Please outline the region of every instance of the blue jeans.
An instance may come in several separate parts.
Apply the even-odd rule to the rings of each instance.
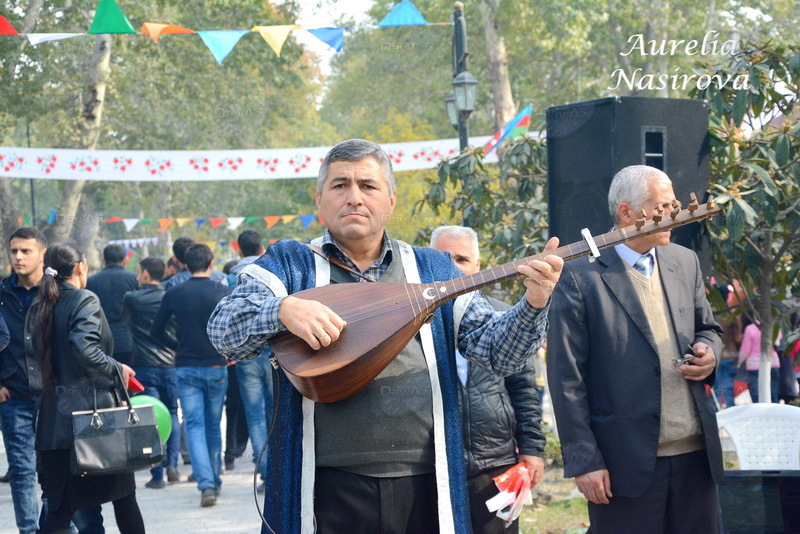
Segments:
[[[737,361],[734,357],[733,359],[721,359],[717,369],[715,382],[714,386],[717,399],[721,406],[732,407],[734,404],[734,379],[737,369]]]
[[[11,398],[0,404],[0,413],[2,413],[2,428],[8,463],[12,499],[17,527],[20,533],[36,533],[39,527],[38,522],[40,511],[36,470],[35,435],[34,427],[37,413],[36,403]]]
[[[220,424],[227,386],[227,372],[225,367],[178,367],[176,370],[178,382],[178,393],[186,424],[189,452],[192,464],[192,468],[199,490],[220,487],[222,482],[220,477],[221,469],[221,435]]]
[[[759,402],[758,370],[748,371],[748,388],[750,391],[753,403]],[[778,403],[778,397],[779,367],[775,367],[770,370],[771,402],[774,403]]]
[[[178,407],[177,376],[175,368],[166,368],[147,366],[135,366],[136,377],[145,388],[144,394],[161,400],[166,406],[172,417],[172,431],[166,445],[166,456],[162,464],[150,470],[153,480],[163,480],[163,466],[177,467],[180,449],[181,435],[177,412]]]
[[[274,407],[272,371],[272,366],[266,354],[262,353],[256,359],[237,362],[235,366],[246,417],[249,435],[253,451],[253,462],[257,463],[259,455],[267,440],[267,430],[271,424]],[[267,452],[265,452],[258,467],[262,480],[266,479]]]

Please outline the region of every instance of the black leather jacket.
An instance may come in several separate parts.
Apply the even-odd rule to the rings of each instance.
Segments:
[[[529,360],[521,372],[507,377],[496,376],[478,365],[470,362],[467,384],[460,388],[459,404],[465,448],[466,471],[468,475],[475,475],[486,469],[518,463],[517,446],[520,454],[543,456],[546,441],[541,430],[541,405],[536,388],[533,361]],[[510,307],[490,297],[490,302],[500,311]]]
[[[175,355],[173,351],[157,341],[150,334],[151,326],[160,306],[165,290],[160,285],[148,284],[140,289],[128,292],[123,296],[122,319],[129,326],[133,339],[133,357],[132,361],[134,366],[169,367],[174,367]],[[168,330],[172,337],[176,337],[174,325],[169,325]]]
[[[0,307],[10,334],[10,341],[8,345],[0,354],[0,384],[8,389],[12,398],[16,400],[35,402],[39,397],[41,390],[41,373],[39,364],[33,353],[25,351],[24,328],[26,311],[19,299],[12,289],[12,285],[17,279],[16,275],[12,275],[0,282]]]
[[[67,283],[59,283],[60,297],[53,311],[53,337],[51,349],[51,360],[53,384],[44,379],[36,432],[36,450],[70,449],[72,442],[72,425],[71,412],[92,409],[96,398],[98,407],[105,408],[119,405],[119,380],[117,375],[120,364],[109,355],[113,353],[113,337],[97,296],[88,290],[79,289]],[[34,302],[26,321],[26,339],[37,334],[31,330],[40,304]],[[32,343],[28,340],[25,347],[34,355]]]

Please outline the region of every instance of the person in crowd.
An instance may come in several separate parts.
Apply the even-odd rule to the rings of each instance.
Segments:
[[[137,289],[137,275],[125,269],[125,265],[128,260],[125,248],[118,244],[112,244],[105,247],[103,251],[103,260],[104,268],[99,272],[89,277],[86,288],[98,296],[114,336],[114,358],[118,361],[130,365],[132,356],[133,344],[130,330],[121,318],[123,297],[125,293]]]
[[[9,240],[10,257],[13,271],[11,275],[0,282],[0,313],[9,331],[9,338],[0,354],[0,410],[4,442],[9,469],[9,480],[17,527],[20,533],[33,533],[37,531],[40,512],[35,460],[35,424],[38,399],[41,393],[41,372],[37,359],[31,354],[26,352],[24,326],[25,317],[39,290],[39,285],[44,275],[43,265],[47,242],[45,236],[35,228],[23,227],[13,232]]]
[[[546,441],[541,430],[541,407],[535,379],[534,358],[528,360],[521,372],[504,377],[494,375],[479,365],[471,364],[456,350],[456,363],[463,394],[461,398],[461,413],[472,528],[474,534],[512,534],[520,531],[517,519],[509,526],[486,507],[486,501],[496,495],[498,491],[493,479],[521,461],[527,465],[533,487],[541,480],[544,468],[543,455]],[[481,260],[477,235],[473,229],[461,226],[441,226],[434,229],[430,242],[431,248],[449,253],[458,269],[468,276],[480,271]],[[494,298],[487,298],[496,311],[506,311],[512,307]]]
[[[234,367],[246,418],[248,432],[252,446],[254,463],[258,464],[257,469],[262,479],[257,491],[262,494],[265,490],[266,466],[266,453],[262,455],[267,439],[267,430],[271,425],[274,406],[272,368],[266,352],[262,352],[259,356],[251,360],[237,361]],[[265,251],[261,234],[257,231],[248,229],[242,232],[237,239],[241,259],[232,267],[228,282],[233,287],[237,286],[238,275],[244,267],[258,259]]]
[[[185,252],[190,247],[196,244],[194,240],[185,236],[183,236],[176,239],[173,243],[172,249],[174,255],[171,259],[176,265],[177,272],[166,280],[162,280],[161,285],[167,290],[188,280],[193,276],[186,263]],[[227,276],[220,271],[212,270],[210,277],[211,280],[227,285]]]
[[[122,534],[140,534],[145,532],[144,523],[135,497],[135,482],[133,473],[83,477],[71,473],[70,458],[72,442],[72,411],[91,409],[95,405],[105,409],[119,404],[119,375],[124,383],[135,374],[131,367],[112,359],[113,336],[98,298],[93,292],[85,290],[88,276],[88,266],[82,252],[72,243],[56,243],[47,248],[44,258],[45,271],[38,297],[26,319],[26,327],[31,333],[31,349],[41,363],[42,391],[36,429],[36,447],[39,457],[39,472],[49,509],[42,533],[67,532],[73,514],[79,510],[113,502],[117,526]]]
[[[211,314],[218,302],[231,291],[228,286],[211,281],[214,259],[210,248],[203,244],[194,244],[184,251],[187,268],[192,275],[189,280],[170,289],[165,294],[151,328],[151,336],[162,344],[176,351],[175,363],[178,385],[178,393],[187,429],[187,438],[193,473],[201,494],[201,507],[214,506],[221,489],[221,435],[220,424],[227,385],[226,360],[210,342],[205,328]],[[173,317],[175,321],[177,338],[168,334],[167,327]]]
[[[166,454],[163,464],[151,469],[152,479],[144,485],[153,489],[160,489],[165,487],[163,472],[166,466],[167,481],[176,482],[180,479],[177,465],[181,438],[178,416],[177,377],[175,369],[175,352],[171,349],[153,338],[150,333],[153,322],[158,311],[165,292],[159,284],[165,270],[165,263],[160,258],[148,257],[139,262],[137,281],[140,289],[124,293],[121,319],[129,326],[133,340],[133,367],[137,374],[137,378],[145,388],[144,394],[160,399],[168,409],[172,416],[172,431],[166,445]],[[174,336],[174,328],[168,328]]]
[[[717,359],[722,350],[719,325],[714,321],[697,256],[690,250],[670,242],[669,229],[614,246],[591,262],[583,258],[567,262],[551,303],[547,369],[549,387],[562,449],[565,477],[574,477],[578,488],[587,498],[592,533],[705,534],[717,531],[717,508],[715,484],[722,476],[721,450],[714,412],[707,401],[704,385],[713,385]],[[648,220],[660,209],[670,212],[675,198],[671,182],[664,172],[649,166],[637,165],[623,168],[613,178],[608,195],[611,216],[618,228],[633,225],[644,209]],[[698,356],[681,364],[691,349]]]
[[[779,374],[780,362],[775,346],[771,343],[770,364],[770,391],[769,400],[760,398],[758,379],[761,354],[761,338],[762,334],[759,322],[755,321],[745,327],[739,352],[738,364],[746,364],[748,387],[753,403],[762,402],[778,403]],[[778,340],[783,336],[779,331]]]
[[[469,522],[458,401],[459,389],[454,356],[456,347],[466,358],[505,376],[518,372],[539,346],[546,330],[549,299],[564,262],[558,255],[548,255],[544,261],[535,260],[518,266],[518,272],[525,276],[526,296],[506,313],[495,312],[481,292],[474,292],[443,304],[428,323],[378,377],[357,394],[337,402],[315,404],[299,395],[283,373],[277,374],[277,427],[270,435],[265,516],[272,530],[286,534],[315,528],[321,534],[336,532],[371,533],[386,529],[403,532],[469,531]],[[312,242],[330,262],[314,254],[308,246],[294,240],[282,240],[270,246],[266,254],[239,272],[239,286],[217,306],[208,325],[209,336],[220,351],[232,359],[245,360],[260,355],[274,334],[288,329],[315,350],[336,342],[346,326],[342,318],[325,305],[292,295],[298,291],[337,282],[355,282],[364,277],[382,282],[430,282],[462,276],[447,254],[424,247],[413,247],[389,237],[384,228],[396,204],[395,180],[389,158],[379,145],[355,138],[333,146],[322,162],[316,186],[316,203],[327,228],[323,236]],[[544,249],[549,252],[558,245],[554,237]]]
[[[164,277],[162,278],[161,285],[163,286],[169,279],[180,271],[180,267],[175,257],[173,256],[167,260],[166,264]]]
[[[226,473],[235,469],[235,460],[241,457],[246,449],[249,435],[246,415],[234,362],[228,362],[227,369],[228,378],[225,401],[226,430],[225,435],[225,450],[223,456]]]
[[[743,332],[741,311],[737,310],[741,305],[741,294],[734,291],[729,291],[726,297],[726,304],[727,308],[725,317],[715,313],[715,319],[723,328],[722,338],[723,347],[718,368],[716,372],[715,391],[720,407],[730,407],[734,405],[734,380],[737,369],[739,357],[739,348],[742,341]]]

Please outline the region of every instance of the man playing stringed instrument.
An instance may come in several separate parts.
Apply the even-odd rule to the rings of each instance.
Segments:
[[[517,271],[525,277],[526,296],[506,314],[496,313],[481,292],[468,293],[442,305],[392,362],[367,387],[346,399],[328,403],[315,403],[299,394],[282,371],[276,375],[276,430],[271,434],[265,512],[268,528],[280,533],[305,532],[332,533],[351,532],[469,532],[469,519],[457,398],[459,385],[454,356],[456,348],[470,361],[502,376],[517,372],[541,345],[546,331],[548,301],[564,264],[560,257],[551,255],[519,265]],[[360,282],[361,276],[382,282],[429,283],[451,280],[461,275],[447,254],[423,247],[413,247],[389,237],[384,228],[396,203],[395,182],[390,160],[377,144],[358,139],[345,141],[332,148],[321,165],[315,200],[328,230],[312,243],[320,247],[324,260],[302,243],[286,239],[271,246],[265,255],[241,272],[238,288],[218,305],[208,324],[209,338],[226,357],[239,360],[257,357],[275,335],[288,330],[316,350],[336,344],[340,337],[354,336],[342,318],[320,302],[291,296],[300,291],[331,284]],[[370,330],[388,330],[390,326],[376,319]],[[544,250],[556,249],[558,241],[553,237]],[[370,284],[376,297],[382,293],[381,285]]]

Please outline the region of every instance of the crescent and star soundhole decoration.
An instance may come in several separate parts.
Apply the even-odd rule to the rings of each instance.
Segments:
[[[711,198],[701,206],[692,192],[690,204],[683,210],[679,201],[673,201],[673,209],[667,214],[659,212],[648,222],[644,214],[632,225],[594,237],[587,231],[583,232],[583,240],[559,248],[451,280],[429,284],[401,283],[347,283],[324,286],[295,293],[294,297],[314,300],[326,305],[347,322],[338,340],[316,351],[310,348],[306,342],[287,331],[276,335],[268,342],[275,359],[301,394],[317,402],[332,402],[344,399],[358,392],[376,377],[403,349],[441,305],[459,296],[517,276],[517,266],[553,253],[567,260],[588,255],[591,262],[603,249],[650,234],[663,231],[711,217],[720,211]]]

